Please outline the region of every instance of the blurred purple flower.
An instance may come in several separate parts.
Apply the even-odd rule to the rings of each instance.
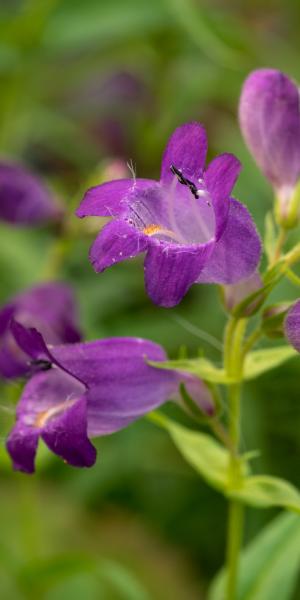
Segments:
[[[72,91],[72,96],[68,104],[77,121],[82,121],[86,128],[92,136],[94,141],[107,150],[103,154],[123,157],[131,155],[134,147],[134,127],[138,122],[138,115],[149,110],[152,105],[146,85],[142,78],[133,72],[122,70],[108,73],[104,75],[94,74],[83,80],[78,88]]]
[[[298,86],[283,73],[273,69],[259,69],[249,75],[244,84],[240,100],[239,113],[241,129],[246,143],[249,149],[261,170],[273,186],[280,201],[282,214],[287,211],[289,202],[300,175],[300,111]]]
[[[25,375],[28,371],[27,358],[17,345],[10,331],[10,325],[11,319],[16,319],[25,326],[36,326],[48,342],[52,344],[79,342],[81,336],[77,327],[75,304],[72,290],[65,284],[58,282],[52,282],[36,286],[13,298],[0,311],[0,377],[13,378]]]
[[[193,376],[155,368],[147,364],[146,359],[157,361],[167,360],[164,351],[159,345],[146,340],[135,338],[113,338],[83,343],[47,347],[41,335],[34,329],[27,329],[13,320],[11,327],[16,340],[25,353],[30,356],[33,375],[25,387],[17,408],[17,418],[16,423],[7,440],[7,448],[16,469],[29,473],[33,472],[39,437],[41,437],[51,450],[71,465],[79,467],[88,467],[93,465],[96,459],[96,451],[88,438],[111,433],[119,430],[171,398],[178,395],[179,386],[182,381],[198,405],[203,407],[209,415],[213,412],[213,404],[200,380]]]
[[[169,141],[163,156],[160,182],[144,179],[125,179],[106,183],[88,190],[76,213],[78,217],[95,216],[112,216],[117,218],[106,225],[96,239],[90,250],[90,260],[96,272],[100,272],[113,264],[146,251],[145,268],[146,290],[154,303],[167,307],[177,305],[193,283],[235,283],[250,276],[259,262],[261,250],[260,240],[250,215],[245,207],[229,196],[240,171],[240,162],[232,154],[223,154],[214,159],[204,171],[207,148],[205,129],[199,123],[188,123],[176,129]]]
[[[286,315],[284,326],[285,334],[290,344],[300,353],[300,300],[298,300],[292,307],[288,312],[287,317]]]
[[[17,226],[31,226],[46,222],[58,220],[62,215],[62,209],[58,205],[47,188],[41,180],[23,167],[14,163],[4,162],[0,162],[0,220],[10,223]]]

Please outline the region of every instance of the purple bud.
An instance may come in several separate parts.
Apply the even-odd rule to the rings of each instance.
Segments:
[[[245,280],[233,285],[225,285],[222,289],[224,305],[228,312],[233,312],[235,308],[247,298],[259,290],[263,285],[263,283],[259,273],[256,272]],[[246,305],[243,312],[243,316],[249,316],[254,313],[261,302],[262,296],[259,295]]]
[[[261,170],[274,187],[279,204],[279,219],[287,219],[291,201],[300,173],[300,115],[298,86],[283,73],[272,69],[259,69],[249,75],[244,84],[240,100],[239,111],[240,125],[246,144]]]
[[[48,189],[40,179],[18,164],[6,162],[0,162],[0,219],[17,226],[31,226],[46,222],[59,220],[62,215],[62,210],[58,205]]]
[[[298,300],[292,307],[289,311],[286,317],[284,325],[285,334],[290,344],[300,353],[300,300]]]

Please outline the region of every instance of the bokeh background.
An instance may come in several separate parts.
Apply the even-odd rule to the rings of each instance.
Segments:
[[[17,159],[40,174],[64,204],[73,211],[89,181],[101,180],[130,161],[139,177],[158,177],[163,146],[174,128],[185,121],[199,120],[206,126],[209,138],[209,158],[222,151],[235,152],[244,165],[234,194],[249,207],[263,235],[265,215],[272,205],[271,191],[246,150],[238,128],[237,107],[241,84],[250,70],[264,65],[279,68],[300,80],[300,3],[296,0],[247,0],[243,2],[216,0],[0,0],[0,156]],[[225,502],[187,466],[164,432],[144,420],[119,433],[96,441],[100,457],[92,470],[71,469],[42,448],[35,478],[12,473],[4,448],[4,440],[13,418],[11,407],[19,392],[16,384],[1,386],[1,434],[0,555],[1,599],[90,600],[190,600],[204,598],[208,582],[223,562],[226,516]],[[97,277],[86,258],[91,239],[85,233],[70,246],[56,275],[73,285],[79,302],[81,322],[86,338],[120,335],[145,336],[163,344],[174,358],[183,345],[192,356],[200,350],[219,363],[222,355],[205,333],[221,341],[225,316],[215,287],[194,286],[179,307],[170,310],[154,307],[144,293],[141,260],[120,264]],[[253,469],[285,477],[300,487],[300,368],[297,359],[245,388],[243,416],[243,447],[249,449],[262,449]],[[3,304],[9,297],[43,278],[58,234],[51,228],[17,229],[0,224],[0,299]],[[248,510],[246,540],[251,539],[276,512]],[[276,293],[274,299],[297,297],[297,291],[285,282]]]

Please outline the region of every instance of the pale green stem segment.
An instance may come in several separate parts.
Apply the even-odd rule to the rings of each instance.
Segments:
[[[271,260],[270,265],[271,266],[275,265],[281,256],[284,244],[285,244],[287,237],[287,231],[283,228],[281,228],[278,236],[274,251],[273,259]]]
[[[235,500],[230,500],[229,505],[228,526],[226,560],[227,566],[226,600],[235,600],[237,585],[239,565],[239,559],[243,534],[243,505],[239,502]],[[230,478],[230,486],[235,487],[239,486],[241,478],[241,470],[239,456],[240,428],[240,397],[241,385],[236,383],[228,387],[229,419],[229,436],[231,441],[229,470]],[[224,347],[224,365],[228,375],[240,378],[242,373],[244,353],[243,352],[243,343],[245,331],[247,323],[247,319],[231,319],[228,324],[226,329]]]

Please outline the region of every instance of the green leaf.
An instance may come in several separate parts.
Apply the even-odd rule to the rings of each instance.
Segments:
[[[276,506],[295,511],[300,513],[300,493],[293,485],[286,481],[275,477],[262,475],[248,477],[243,480],[241,488],[229,494],[247,504],[261,508],[267,508],[272,506]]]
[[[208,382],[219,384],[229,385],[238,381],[232,377],[229,377],[223,369],[215,367],[210,361],[204,358],[197,359],[181,359],[162,362],[148,361],[150,365],[160,369],[167,369],[191,373]],[[256,350],[247,355],[244,366],[243,378],[247,380],[253,379],[261,375],[265,372],[277,367],[288,360],[298,355],[298,352],[290,346],[279,346],[279,347]]]
[[[200,358],[198,359],[182,359],[160,362],[148,361],[151,366],[162,369],[169,369],[177,371],[184,371],[195,375],[202,379],[212,383],[225,384],[230,384],[235,382],[235,379],[228,377],[224,370],[216,367],[208,360],[204,358]]]
[[[290,346],[279,346],[279,347],[263,349],[254,351],[248,354],[245,361],[244,370],[244,378],[249,380],[259,376],[265,372],[277,367],[288,360],[298,355],[297,351]]]
[[[236,36],[237,29],[229,20],[225,18],[225,13],[222,15],[223,19],[222,23],[223,27],[217,27],[217,23],[212,18],[212,12],[210,11],[210,19],[207,18],[205,11],[202,10],[200,3],[198,5],[191,0],[168,0],[169,5],[175,18],[194,44],[200,48],[209,58],[220,64],[234,68],[243,63],[245,59],[244,54],[245,48],[238,48],[233,46],[233,41]],[[224,36],[226,29],[229,35]],[[246,35],[244,31],[244,42]]]
[[[279,598],[283,600],[289,600],[293,592],[300,564],[300,519],[297,515],[281,514],[259,534],[243,552],[240,565],[240,574],[236,600],[273,600]],[[224,600],[224,591],[226,574],[224,568],[215,579],[211,587],[208,600]]]
[[[205,480],[213,487],[219,490],[223,491],[227,488],[228,482],[228,475],[229,453],[216,441],[210,436],[198,431],[191,430],[170,420],[161,414],[151,413],[150,419],[167,430],[176,446],[188,463],[200,473]]]
[[[98,48],[115,46],[114,44],[141,37],[141,31],[144,36],[153,32],[159,31],[167,25],[169,16],[164,3],[156,0],[150,4],[145,0],[127,0],[125,11],[122,0],[116,0],[112,3],[108,0],[89,2],[88,11],[82,2],[70,2],[68,7],[64,2],[48,22],[44,36],[44,44],[48,51],[61,51],[70,50],[84,46],[90,47],[94,45]]]

